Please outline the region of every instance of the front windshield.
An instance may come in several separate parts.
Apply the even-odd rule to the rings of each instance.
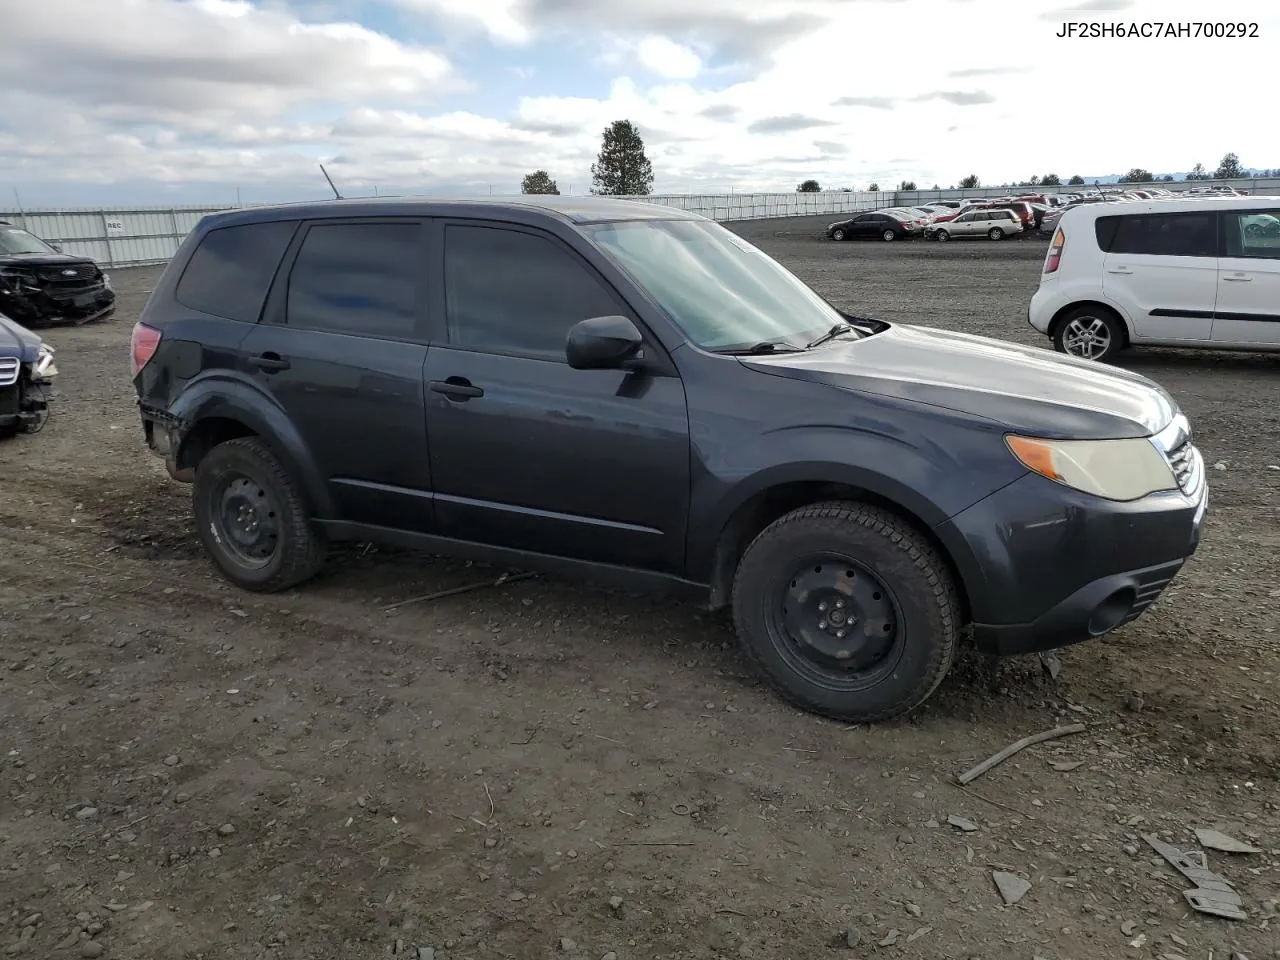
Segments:
[[[698,220],[649,220],[595,224],[582,228],[589,238],[642,287],[677,327],[696,345],[707,350],[744,349],[763,342],[800,349],[844,320],[838,312],[780,264],[718,223]]]
[[[10,255],[25,254],[47,254],[56,252],[48,244],[26,231],[21,229],[8,226],[0,226],[0,254]]]

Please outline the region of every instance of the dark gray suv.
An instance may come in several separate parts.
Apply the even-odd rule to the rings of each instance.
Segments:
[[[328,541],[366,540],[676,592],[731,611],[745,651],[783,695],[808,710],[859,722],[885,718],[919,706],[945,677],[966,624],[984,651],[1033,652],[1099,636],[1140,615],[1194,551],[1207,501],[1205,472],[1185,418],[1160,386],[1131,373],[986,339],[842,314],[769,257],[717,223],[668,207],[604,198],[529,197],[504,201],[352,200],[243,210],[207,217],[186,240],[155,288],[133,335],[133,372],[146,439],[177,479],[192,482],[198,533],[223,575],[247,590],[284,590],[317,573]]]

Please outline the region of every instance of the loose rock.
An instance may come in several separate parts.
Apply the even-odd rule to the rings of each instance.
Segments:
[[[957,815],[951,815],[947,817],[947,822],[963,832],[975,832],[979,830],[979,827],[971,821]]]
[[[230,836],[236,833],[236,828],[231,823],[225,823],[218,828],[218,834],[222,836]]]
[[[100,941],[94,940],[87,940],[81,945],[80,952],[81,956],[90,960],[102,957],[105,953],[105,947]]]
[[[177,766],[181,763],[181,757],[175,754],[173,754],[165,757],[163,761],[164,765],[172,767]]]
[[[856,926],[851,926],[845,931],[844,940],[846,946],[851,949],[855,949],[860,944],[862,937],[860,930]]]
[[[608,904],[610,909],[616,916],[621,917],[623,913],[623,908],[624,902],[621,897],[616,895],[609,898]]]
[[[82,807],[76,814],[76,818],[82,820],[92,819],[98,816],[99,810],[95,807]]]
[[[992,877],[1002,898],[1006,904],[1013,905],[1019,902],[1030,890],[1032,885],[1024,879],[1014,874],[1003,871],[994,871]]]
[[[574,952],[577,948],[576,942],[570,938],[566,937],[562,937],[559,942],[559,949],[563,952]]]

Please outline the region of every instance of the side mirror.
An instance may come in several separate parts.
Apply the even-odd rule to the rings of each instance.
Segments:
[[[566,355],[569,366],[575,369],[622,369],[639,357],[643,346],[643,335],[629,318],[622,316],[604,316],[586,319],[574,325],[567,334]]]

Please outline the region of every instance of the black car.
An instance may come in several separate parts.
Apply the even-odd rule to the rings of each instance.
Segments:
[[[826,238],[838,241],[854,239],[877,239],[887,241],[899,240],[911,236],[913,232],[912,227],[902,219],[886,213],[873,212],[860,214],[848,219],[830,223],[826,229]]]
[[[0,220],[0,312],[28,326],[44,326],[67,323],[81,324],[109,318],[114,312],[116,296],[109,279],[92,259],[64,254],[48,243],[7,221]]]
[[[1195,550],[1207,500],[1205,472],[1185,418],[1165,390],[1141,376],[1024,346],[842,314],[765,254],[716,222],[669,207],[606,198],[525,197],[515,201],[351,200],[237,210],[204,218],[166,268],[133,332],[133,374],[146,441],[179,480],[192,481],[195,522],[205,548],[226,578],[249,591],[281,591],[319,571],[328,541],[363,540],[676,592],[731,611],[744,649],[781,693],[806,709],[851,720],[874,721],[921,705],[947,673],[966,624],[982,650],[1002,654],[1037,651],[1099,636],[1140,615]]]
[[[47,413],[53,378],[57,373],[52,350],[38,335],[0,313],[0,437],[7,438],[18,432],[39,429]]]

